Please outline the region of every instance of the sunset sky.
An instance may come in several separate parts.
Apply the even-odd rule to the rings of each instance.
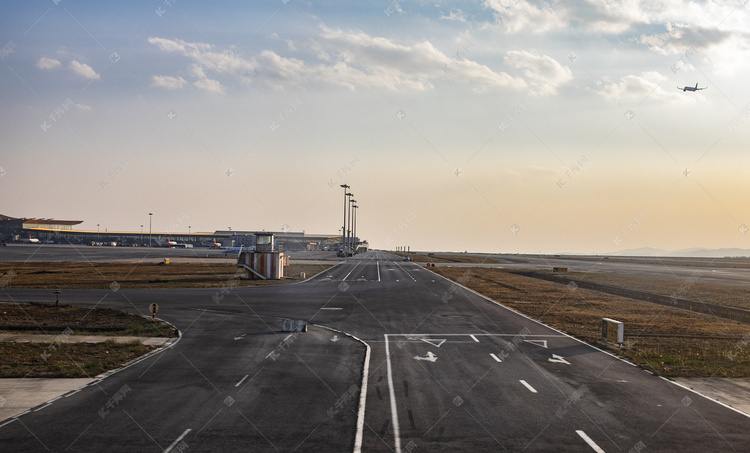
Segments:
[[[0,213],[11,216],[84,220],[81,229],[138,231],[153,211],[153,231],[262,230],[290,230],[334,234],[342,227],[343,183],[349,184],[359,206],[359,233],[374,249],[408,245],[414,250],[539,253],[605,253],[644,247],[664,249],[750,247],[750,73],[750,4],[746,1],[519,1],[302,1],[224,2],[168,1],[91,2],[46,0],[0,2]],[[697,84],[707,90],[687,93],[676,88]]]

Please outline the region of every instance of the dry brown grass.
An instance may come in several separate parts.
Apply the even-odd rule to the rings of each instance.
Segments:
[[[162,264],[137,262],[127,263],[0,263],[0,283],[6,288],[90,289],[129,289],[221,287],[231,280],[238,286],[247,286],[286,283],[302,280],[300,273],[305,271],[307,278],[332,266],[317,264],[293,264],[285,269],[285,278],[281,280],[265,281],[238,279],[238,268],[232,263],[209,262],[196,263],[174,263],[166,265]]]
[[[495,259],[488,256],[484,257],[482,256],[454,254],[450,255],[421,253],[410,253],[411,260],[415,262],[432,263],[467,263],[471,264],[494,263],[498,262]],[[399,253],[398,256],[404,256],[404,253]]]
[[[457,281],[505,305],[587,342],[612,351],[657,374],[672,377],[722,376],[727,377],[750,377],[750,329],[748,325],[672,308],[582,289],[522,276],[501,269],[437,267],[431,269],[435,272]],[[625,347],[620,349],[601,340],[600,326],[602,317],[614,318],[625,323]]]

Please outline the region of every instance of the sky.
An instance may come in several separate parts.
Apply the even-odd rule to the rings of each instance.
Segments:
[[[358,207],[358,232],[373,248],[508,253],[610,253],[630,249],[749,248],[750,134],[750,3],[745,0],[703,1],[662,0],[636,1],[364,1],[360,2],[279,0],[256,2],[139,1],[115,2],[49,0],[0,2],[0,213],[10,216],[82,220],[81,230],[139,231],[152,214],[152,231],[287,230],[336,235],[343,225],[344,184],[348,184]],[[691,92],[677,88],[697,84],[706,90]]]

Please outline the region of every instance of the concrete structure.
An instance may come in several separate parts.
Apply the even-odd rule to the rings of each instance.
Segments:
[[[283,278],[284,273],[283,270],[285,262],[283,252],[279,251],[275,248],[275,241],[274,234],[269,232],[264,232],[255,234],[255,245],[254,249],[240,252],[237,262],[237,266],[246,270],[246,278],[250,279],[277,280]]]

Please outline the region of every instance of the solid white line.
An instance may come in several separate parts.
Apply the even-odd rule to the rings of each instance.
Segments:
[[[394,436],[394,448],[396,452],[401,452],[400,432],[397,411],[395,394],[392,375],[392,370],[390,358],[389,347],[388,334],[385,334],[385,341],[387,364],[387,376],[389,388],[391,407],[391,412],[393,424]]]
[[[382,281],[381,280],[379,265],[379,261],[376,261],[377,269],[378,278],[378,282]]]
[[[18,419],[16,418],[11,418],[10,420],[2,424],[0,424],[0,428],[1,428],[11,423],[16,421]]]
[[[598,453],[605,453],[604,450],[599,447],[584,431],[580,430],[576,430],[576,432],[592,449]]]
[[[523,384],[527,389],[533,393],[538,393],[536,389],[535,389],[529,384],[524,380],[519,380],[519,382]]]
[[[490,353],[491,357],[496,361],[500,363],[503,361],[497,356],[493,353]]]
[[[179,444],[182,440],[192,429],[187,429],[183,432],[181,436],[176,439],[168,448],[164,450],[164,453],[170,453],[173,448]]]
[[[470,336],[475,342],[479,342],[479,341],[474,335],[470,335]]]
[[[353,452],[356,453],[361,453],[365,416],[367,390],[371,350],[369,344],[357,337],[348,333],[317,324],[314,324],[315,326],[342,334],[362,343],[366,348],[366,353],[363,368],[363,373],[362,382],[360,390],[359,407],[358,412],[357,427],[355,435],[355,440]]]
[[[322,310],[343,310],[343,308],[341,307],[323,307],[319,309]]]
[[[235,387],[239,387],[249,376],[250,375],[245,375],[235,386]]]

